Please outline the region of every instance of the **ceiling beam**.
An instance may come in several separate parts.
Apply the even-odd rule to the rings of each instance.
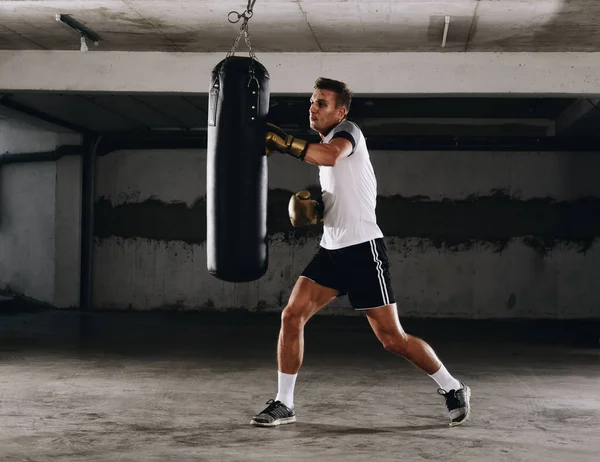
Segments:
[[[600,111],[600,99],[595,99],[581,98],[576,100],[563,111],[555,120],[555,135],[563,135],[569,133],[575,128],[577,124],[585,119],[594,111]]]
[[[408,133],[429,133],[433,134],[452,133],[459,135],[471,134],[479,136],[501,133],[516,135],[537,135],[550,136],[554,135],[554,121],[549,119],[505,118],[437,118],[421,117],[423,118],[389,118],[367,119],[356,118],[352,119],[359,124],[364,131],[370,135],[377,133],[401,134]]]
[[[533,95],[546,96],[581,96],[600,97],[600,53],[418,53],[258,53],[257,58],[270,72],[270,93],[275,94],[308,94],[311,90],[317,76],[324,76],[347,81],[355,95],[391,96],[396,95],[515,96]],[[84,53],[77,51],[0,51],[0,91],[78,91],[192,93],[207,93],[211,70],[225,57],[224,53],[107,52],[97,51]]]
[[[90,131],[85,127],[70,123],[41,111],[34,109],[10,99],[8,95],[4,94],[0,94],[0,115],[27,123],[35,127],[45,130],[66,133],[73,133],[84,134]]]

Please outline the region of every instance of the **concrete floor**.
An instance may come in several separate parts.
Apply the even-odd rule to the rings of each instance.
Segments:
[[[307,326],[305,363],[296,385],[297,424],[271,429],[251,427],[248,420],[276,393],[275,341],[278,329],[278,318],[252,314],[244,316],[126,313],[90,313],[0,309],[0,461],[24,461],[356,461],[597,461],[600,450],[600,352],[596,339],[587,344],[578,331],[543,326],[538,329],[522,324],[425,321],[405,321],[408,330],[429,340],[453,374],[472,386],[472,419],[462,427],[448,428],[444,405],[432,380],[409,364],[382,349],[363,318],[343,319],[318,316]],[[588,324],[586,334],[598,332]]]

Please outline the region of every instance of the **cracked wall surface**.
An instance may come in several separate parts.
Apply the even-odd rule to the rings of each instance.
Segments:
[[[401,313],[407,316],[488,318],[521,317],[598,317],[593,275],[599,263],[597,239],[600,235],[600,186],[592,174],[600,166],[595,153],[411,152],[376,152],[371,154],[378,181],[377,217],[389,247],[392,278]],[[295,191],[306,188],[318,195],[318,169],[282,155],[269,159],[268,231],[269,241],[269,270],[263,278],[251,283],[233,284],[220,281],[206,273],[206,155],[204,151],[122,151],[99,159],[96,229],[97,254],[95,286],[96,303],[103,307],[145,309],[240,309],[277,312],[285,305],[293,284],[318,247],[321,226],[294,230],[287,216],[287,201]],[[327,308],[326,313],[352,313],[344,296]]]

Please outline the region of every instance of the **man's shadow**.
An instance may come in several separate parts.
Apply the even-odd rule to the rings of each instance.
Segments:
[[[177,443],[192,446],[208,446],[217,445],[223,448],[240,447],[262,445],[271,442],[294,441],[313,442],[318,445],[338,438],[380,435],[393,435],[399,432],[409,432],[425,438],[431,437],[430,431],[438,432],[449,429],[447,423],[438,423],[434,424],[367,427],[339,425],[307,422],[297,422],[290,425],[283,425],[272,428],[264,428],[240,423],[233,425],[229,423],[209,426],[204,425],[190,433],[177,434],[174,438]],[[448,438],[448,436],[438,435],[437,437]],[[418,432],[424,432],[421,436]]]
[[[323,424],[319,423],[301,422],[294,423],[296,424],[282,426],[279,430],[283,432],[298,432],[307,437],[328,437],[355,435],[369,435],[387,433],[391,433],[407,431],[417,431],[438,430],[447,429],[449,425],[445,424],[409,425],[380,427],[363,427]]]

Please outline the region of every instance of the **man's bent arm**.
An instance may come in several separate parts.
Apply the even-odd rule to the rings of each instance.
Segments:
[[[335,138],[328,143],[321,143],[323,144],[313,143],[309,144],[305,156],[304,161],[313,165],[324,166],[334,166],[338,160],[346,157],[351,154],[353,147],[351,142],[343,138]]]

